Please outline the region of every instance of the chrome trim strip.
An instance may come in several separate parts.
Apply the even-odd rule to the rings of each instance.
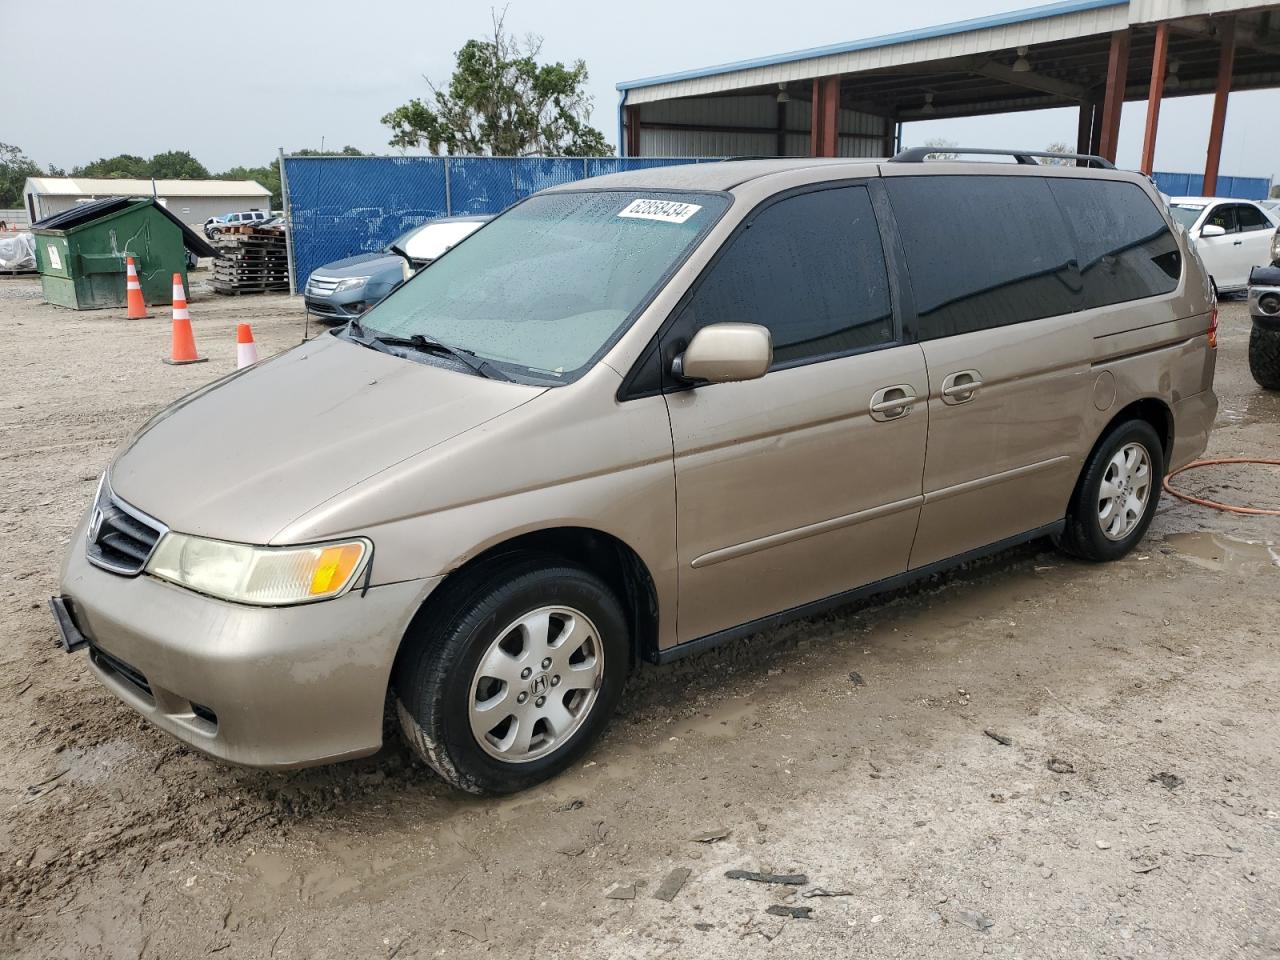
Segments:
[[[734,559],[774,547],[815,536],[917,507],[924,501],[924,497],[917,496],[870,508],[850,514],[814,523],[712,551],[694,559],[689,566],[695,569]]]
[[[987,486],[1018,478],[1047,469],[1070,460],[1070,456],[1063,455],[1015,468],[925,493],[924,498],[925,504],[930,504],[972,491]]]
[[[94,554],[91,549],[97,542],[96,533],[100,531],[100,521],[91,522],[86,532],[86,559],[93,565],[118,575],[130,577],[137,576],[144,572],[149,561],[162,539],[170,532],[167,525],[124,501],[117,496],[112,489],[107,476],[104,472],[94,504],[94,514],[103,510],[104,503],[144,525],[156,531],[156,539],[146,557],[136,569],[131,566],[125,567],[111,563]],[[96,535],[90,538],[90,532]]]

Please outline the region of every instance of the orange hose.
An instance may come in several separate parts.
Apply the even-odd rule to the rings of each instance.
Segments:
[[[1171,495],[1185,501],[1223,511],[1240,514],[1264,516],[1280,516],[1280,510],[1249,507],[1232,505],[1190,495],[1175,489],[1169,484],[1171,479],[1186,470],[1213,465],[1230,464],[1256,464],[1280,466],[1280,459],[1230,458],[1221,458],[1195,461],[1170,472],[1163,480],[1163,489]]]

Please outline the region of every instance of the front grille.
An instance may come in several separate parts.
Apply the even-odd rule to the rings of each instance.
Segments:
[[[110,572],[125,576],[135,576],[142,571],[166,529],[164,525],[115,497],[105,479],[99,489],[88,530],[87,557],[91,563]]]
[[[341,280],[334,278],[318,277],[313,275],[308,281],[305,292],[308,294],[325,296],[330,295],[335,291]]]
[[[97,646],[91,646],[91,655],[95,664],[105,671],[112,673],[139,690],[148,697],[152,696],[152,690],[144,674],[131,665],[113,656]]]

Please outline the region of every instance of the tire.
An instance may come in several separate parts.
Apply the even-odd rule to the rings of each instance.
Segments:
[[[1164,451],[1160,438],[1148,422],[1130,419],[1115,426],[1097,445],[1087,461],[1069,505],[1065,528],[1055,541],[1061,550],[1079,558],[1096,562],[1117,560],[1127,554],[1143,537],[1157,508],[1164,472]],[[1140,450],[1146,461],[1145,479],[1137,474],[1125,474],[1124,465],[1130,450]],[[1106,496],[1108,490],[1124,491],[1122,487],[1109,483],[1117,477],[1142,504],[1140,513],[1132,508],[1136,502],[1127,496]]]
[[[617,704],[630,669],[631,643],[623,608],[610,589],[590,571],[546,555],[520,554],[496,561],[441,587],[443,593],[411,627],[393,675],[397,711],[405,738],[422,760],[453,786],[470,793],[513,793],[555,776],[577,760],[601,734]],[[473,732],[473,705],[499,700],[492,712],[476,710],[476,723],[488,733]],[[584,642],[565,652],[565,630],[571,642],[582,636]],[[545,614],[549,629],[536,630]],[[539,633],[551,642],[545,647]]]
[[[1249,347],[1249,366],[1251,374],[1258,385],[1268,390],[1280,390],[1280,330],[1266,330],[1254,322],[1250,336]]]

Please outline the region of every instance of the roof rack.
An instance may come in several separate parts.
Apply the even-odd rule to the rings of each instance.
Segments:
[[[979,148],[924,146],[904,149],[892,157],[890,162],[916,163],[924,162],[927,156],[938,154],[1012,156],[1018,164],[1031,165],[1039,165],[1035,158],[1067,159],[1086,162],[1090,166],[1095,166],[1105,169],[1115,169],[1114,164],[1105,158],[1097,155],[1076,153]]]

